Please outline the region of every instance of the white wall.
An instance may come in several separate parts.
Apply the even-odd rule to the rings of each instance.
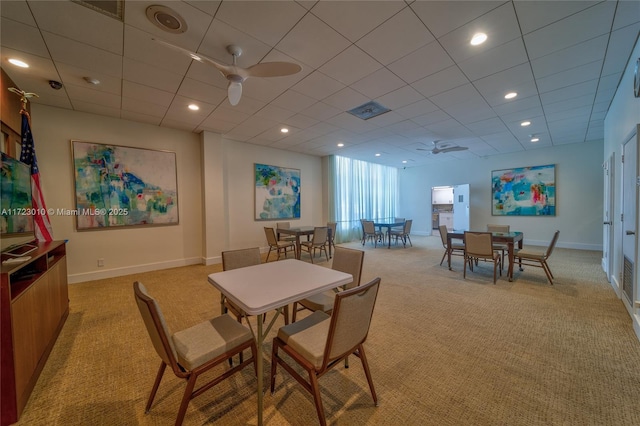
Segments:
[[[487,223],[510,224],[512,229],[524,232],[525,244],[538,245],[548,245],[556,229],[561,230],[558,246],[594,250],[602,250],[602,191],[603,185],[602,166],[602,142],[573,144],[489,157],[480,159],[448,161],[427,166],[399,170],[400,202],[398,215],[413,219],[412,233],[427,235],[431,232],[431,186],[470,184],[470,228],[484,230]],[[509,216],[491,216],[491,171],[495,170],[548,164],[556,164],[556,217]]]
[[[322,185],[321,158],[226,140],[219,135],[208,133],[202,135],[140,123],[34,104],[32,108],[32,125],[45,200],[49,209],[75,209],[71,140],[76,140],[177,152],[179,224],[174,226],[164,226],[112,229],[77,232],[75,226],[75,218],[70,216],[51,216],[54,240],[67,240],[69,282],[77,282],[198,263],[219,263],[221,250],[255,246],[266,247],[263,226],[274,226],[276,221],[260,222],[254,220],[254,207],[253,164],[257,162],[301,169],[302,191],[301,219],[294,224],[313,225],[325,222],[322,206]],[[105,267],[97,267],[97,258],[104,258]]]

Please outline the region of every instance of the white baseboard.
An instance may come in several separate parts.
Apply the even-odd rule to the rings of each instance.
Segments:
[[[611,275],[610,279],[609,281],[616,294],[619,297],[617,298],[621,298],[621,285],[617,280],[615,276],[616,275]]]
[[[68,283],[71,284],[89,281],[116,277],[138,273],[166,269],[203,263],[201,258],[189,258],[170,261],[153,263],[117,268],[89,272],[85,273],[73,274],[68,275]]]

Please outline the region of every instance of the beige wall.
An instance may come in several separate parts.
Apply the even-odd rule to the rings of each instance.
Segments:
[[[225,140],[220,135],[209,133],[199,134],[34,104],[32,114],[33,130],[46,203],[49,208],[74,209],[73,172],[71,158],[71,139],[177,152],[179,224],[175,226],[128,228],[78,232],[75,228],[75,218],[68,216],[51,216],[54,239],[67,241],[69,282],[77,282],[198,263],[219,263],[221,250],[253,246],[266,247],[263,226],[273,226],[276,221],[260,222],[254,220],[253,164],[257,162],[301,169],[302,187],[302,218],[296,224],[311,225],[325,222],[321,201],[322,175],[321,158]],[[97,267],[98,258],[104,259],[104,267]]]

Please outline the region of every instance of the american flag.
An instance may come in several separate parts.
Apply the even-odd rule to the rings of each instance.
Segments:
[[[20,160],[24,163],[30,165],[31,171],[32,205],[34,209],[35,235],[37,240],[43,242],[53,241],[51,225],[47,210],[41,190],[39,169],[38,168],[33,137],[31,132],[28,114],[23,113],[21,129],[22,145]]]

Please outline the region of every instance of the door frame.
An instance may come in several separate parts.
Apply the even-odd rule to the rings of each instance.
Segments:
[[[615,152],[609,156],[608,160],[603,163],[604,183],[604,197],[603,204],[604,208],[603,215],[603,250],[602,267],[608,280],[620,298],[620,289],[616,284],[614,268],[614,237],[616,228],[614,225],[615,203]]]

